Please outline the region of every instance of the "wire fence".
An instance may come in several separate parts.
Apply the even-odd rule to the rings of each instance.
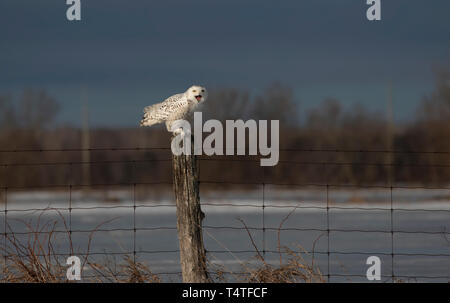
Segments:
[[[211,209],[221,209],[225,212],[232,213],[241,209],[255,210],[252,221],[248,226],[212,224],[214,220],[205,222],[203,229],[206,237],[226,232],[247,231],[258,235],[257,249],[265,256],[279,254],[281,248],[273,245],[275,234],[298,233],[301,240],[305,232],[324,237],[320,250],[315,248],[304,250],[305,254],[316,256],[321,259],[320,270],[327,281],[338,281],[342,279],[366,278],[365,271],[336,271],[337,258],[342,257],[366,261],[362,256],[383,256],[383,264],[388,260],[389,266],[383,268],[382,281],[423,280],[450,281],[450,249],[448,225],[450,221],[450,185],[396,184],[391,179],[388,184],[361,184],[325,182],[275,182],[266,179],[264,168],[259,180],[236,181],[222,180],[218,176],[216,180],[202,178],[202,163],[218,161],[247,162],[259,166],[259,160],[253,158],[197,157],[200,163],[200,187],[226,185],[228,192],[236,186],[253,186],[252,192],[259,192],[258,197],[250,202],[235,198],[228,202],[224,198],[214,202],[202,198],[202,206]],[[65,167],[70,175],[75,165],[111,165],[118,163],[129,165],[133,168],[144,163],[170,162],[171,158],[168,152],[167,157],[158,159],[140,159],[84,161],[48,161],[0,163],[5,182],[0,187],[3,203],[0,215],[3,222],[4,252],[8,251],[7,239],[10,235],[51,234],[82,234],[120,232],[131,234],[131,246],[121,251],[103,250],[89,252],[89,256],[131,255],[135,261],[140,256],[170,255],[171,260],[177,261],[179,249],[141,249],[139,232],[176,231],[175,220],[164,226],[146,226],[138,221],[141,211],[148,210],[147,214],[162,208],[175,210],[175,204],[169,201],[154,203],[144,203],[136,197],[139,188],[162,186],[170,187],[172,183],[168,181],[137,182],[133,177],[122,182],[78,184],[69,181],[61,184],[19,185],[8,185],[8,175],[13,172],[15,167],[41,167],[50,170],[56,167]],[[15,230],[12,221],[26,212],[55,211],[66,212],[67,228],[48,230]],[[131,210],[128,227],[121,225],[114,227],[79,228],[73,226],[74,212],[83,210],[85,218],[90,216],[89,211]],[[32,204],[22,205],[10,197],[18,192],[39,191],[64,192],[67,198],[66,202],[55,207],[28,207]],[[96,203],[74,203],[74,196],[84,189],[101,189],[110,187],[126,188],[131,195],[126,203],[105,203],[96,197],[91,199]],[[319,170],[331,166],[337,167],[350,166],[371,166],[396,167],[401,166],[450,168],[448,163],[427,164],[407,163],[316,161],[300,161],[280,159],[279,163],[317,166]],[[36,160],[42,153],[96,152],[106,151],[110,152],[123,151],[131,152],[156,151],[169,152],[170,148],[92,148],[88,149],[22,149],[0,150],[0,154],[31,153]],[[399,190],[439,190],[444,191],[439,203],[430,207],[425,203],[396,203],[395,193]],[[355,153],[441,155],[450,155],[450,151],[406,151],[384,150],[316,149],[281,149],[280,152],[295,153]],[[292,225],[288,227],[274,224],[273,211],[289,213],[293,209],[305,218],[312,212],[319,212],[325,216],[318,226]],[[334,194],[343,190],[382,191],[385,198],[382,203],[337,203]],[[345,234],[356,239],[370,238],[373,234],[387,236],[389,244],[381,249],[374,242],[365,249],[352,249],[351,240],[339,240]],[[208,255],[255,255],[255,247],[244,247],[245,249],[228,249],[226,242],[221,249],[208,247],[208,243],[206,248]],[[321,198],[317,201],[310,201],[306,198],[277,199],[277,195],[283,192],[285,188],[312,191]],[[359,216],[365,219],[352,227],[341,227],[333,221],[339,212],[352,216]],[[422,270],[407,274],[410,264],[400,258],[426,258]],[[399,217],[405,213],[416,214],[414,226],[408,226],[408,221]],[[428,236],[439,236],[440,243],[430,248],[426,244]],[[181,276],[178,270],[152,272],[162,276]],[[414,246],[405,244],[401,237],[406,235],[413,242],[420,242]],[[375,226],[370,224],[372,213],[383,223]],[[70,256],[74,251],[66,252],[53,252],[57,256]],[[438,222],[429,226],[420,222],[432,222],[438,213]],[[247,273],[232,269],[229,274],[239,275]],[[430,264],[439,259],[435,271]],[[172,246],[178,246],[176,237],[171,240]],[[5,265],[9,256],[5,254]]]

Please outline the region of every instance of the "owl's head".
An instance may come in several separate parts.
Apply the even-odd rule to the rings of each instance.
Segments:
[[[186,94],[188,99],[191,100],[198,102],[196,103],[201,103],[207,100],[207,91],[204,87],[193,85],[195,86],[191,86],[185,93]]]

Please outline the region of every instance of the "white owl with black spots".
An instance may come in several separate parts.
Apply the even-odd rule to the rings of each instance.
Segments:
[[[183,93],[173,95],[163,101],[163,102],[148,106],[144,108],[144,116],[140,122],[140,126],[151,126],[160,123],[165,122],[168,131],[172,131],[172,125],[176,120],[187,119],[187,118],[199,104],[203,103],[207,98],[207,90],[203,87],[194,85]],[[177,129],[173,130],[177,132]]]

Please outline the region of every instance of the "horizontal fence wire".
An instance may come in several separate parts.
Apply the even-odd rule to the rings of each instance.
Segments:
[[[402,185],[391,186],[383,185],[355,184],[332,184],[312,183],[304,182],[300,183],[266,182],[247,182],[225,181],[218,181],[200,180],[199,183],[207,184],[226,185],[267,185],[293,187],[319,187],[326,188],[327,186],[331,188],[348,188],[371,189],[416,189],[437,190],[441,189],[443,190],[450,189],[450,186],[426,186],[414,185],[410,186]],[[81,188],[92,187],[113,187],[139,185],[173,185],[172,181],[165,181],[161,182],[144,182],[130,183],[126,182],[118,183],[106,183],[78,184],[72,186]],[[69,186],[66,184],[50,184],[48,185],[24,186],[0,186],[0,190],[19,190],[28,189],[32,190],[45,189],[63,189]]]
[[[324,182],[271,182],[264,179],[260,181],[203,180],[200,173],[199,184],[236,186],[251,185],[262,187],[262,198],[259,204],[245,203],[219,203],[201,202],[202,206],[232,209],[246,207],[262,209],[262,226],[247,226],[203,225],[204,230],[221,230],[258,231],[263,233],[262,252],[266,254],[281,254],[281,250],[266,249],[267,232],[274,231],[279,233],[288,231],[299,232],[319,232],[326,236],[327,242],[326,250],[305,250],[300,252],[311,255],[322,255],[327,257],[327,270],[325,275],[328,281],[333,278],[367,277],[363,274],[341,273],[330,272],[331,255],[353,256],[360,255],[377,255],[391,258],[391,273],[381,277],[393,282],[397,279],[450,279],[450,275],[403,275],[396,271],[395,257],[431,257],[450,258],[450,253],[432,252],[396,252],[395,234],[418,235],[441,235],[449,242],[447,236],[450,232],[445,230],[435,231],[417,229],[411,230],[394,229],[395,221],[394,214],[403,212],[450,213],[450,209],[435,209],[395,207],[392,192],[397,189],[432,189],[441,190],[450,189],[450,186],[425,185],[359,184]],[[133,175],[130,180],[124,182],[77,184],[70,183],[32,186],[22,185],[17,186],[1,184],[0,188],[3,192],[3,207],[0,211],[4,218],[3,245],[3,256],[5,264],[13,255],[7,253],[7,239],[12,236],[25,235],[44,235],[66,233],[73,235],[79,233],[113,232],[133,232],[133,250],[117,251],[89,251],[88,256],[118,256],[132,255],[135,262],[137,255],[174,254],[173,259],[177,259],[178,249],[170,250],[148,250],[138,249],[136,233],[148,231],[176,231],[176,225],[168,226],[140,226],[136,220],[136,214],[140,209],[175,208],[175,203],[141,204],[136,200],[136,186],[165,185],[172,185],[172,181],[137,182],[134,175],[135,166],[144,163],[171,162],[171,158],[139,159],[84,161],[20,162],[0,163],[0,167],[7,168],[40,166],[50,169],[55,166],[93,165],[97,164],[112,165],[117,163],[133,165]],[[73,228],[72,223],[73,211],[88,211],[97,209],[101,210],[114,209],[132,209],[132,228],[109,228],[81,229]],[[57,230],[17,231],[11,230],[9,213],[44,212],[47,211],[69,211],[69,224],[65,230]],[[124,186],[133,188],[132,202],[128,205],[73,206],[73,192],[77,189],[87,188],[118,187]],[[266,226],[267,209],[290,209],[323,211],[326,215],[326,227],[320,228]],[[369,189],[384,189],[390,191],[390,200],[385,207],[365,207],[352,205],[338,206],[329,202],[329,190],[345,188]],[[391,250],[387,252],[351,250],[343,251],[332,249],[330,239],[337,233],[361,233],[370,234],[375,233],[391,235]],[[326,192],[325,206],[315,205],[301,205],[309,201],[304,201],[288,205],[267,203],[266,186],[307,187],[315,187]],[[16,190],[69,190],[69,199],[67,207],[18,208],[9,202],[8,196]],[[330,225],[330,214],[332,210],[372,212],[386,212],[390,214],[390,223],[385,229],[335,228]],[[0,150],[0,154],[30,153],[39,155],[43,153],[98,152],[120,152],[171,151],[166,147],[152,147],[148,148],[132,147],[120,147],[116,148],[31,149],[18,149]],[[424,167],[449,168],[450,164],[441,163],[435,164],[366,162],[310,161],[280,160],[279,163],[296,165],[333,166],[372,166],[395,167]],[[279,152],[338,153],[374,153],[444,155],[450,155],[450,151],[420,151],[339,149],[283,148]],[[260,159],[248,158],[239,159],[229,158],[210,158],[200,155],[197,160],[207,162],[221,161],[228,162],[245,162],[259,164]],[[257,254],[255,250],[242,249],[210,250],[206,248],[207,254]],[[65,253],[52,252],[53,256],[68,256],[74,253],[87,254],[82,251],[72,251]],[[181,272],[161,272],[151,272],[157,275],[181,275]],[[249,275],[249,272],[224,271],[222,273],[236,275]],[[85,275],[91,278],[102,278],[95,275]],[[19,257],[31,256],[26,254],[18,254]],[[45,257],[47,256],[38,254],[34,257]]]
[[[73,165],[96,164],[125,164],[130,163],[137,164],[141,163],[164,162],[170,162],[172,159],[143,159],[141,160],[112,160],[90,161],[85,162],[83,161],[59,162],[47,162],[25,163],[0,163],[0,166],[7,167],[20,167],[43,166],[58,166],[65,165],[69,166]],[[298,161],[280,160],[278,163],[305,165],[326,166],[381,166],[404,167],[415,167],[450,168],[450,165],[444,164],[427,164],[405,163],[373,163],[351,162],[330,162]],[[217,159],[199,158],[200,161],[208,161],[215,162],[219,161],[224,162],[246,162],[259,163],[260,160],[250,159],[231,159],[223,158]]]
[[[103,151],[170,151],[171,147],[99,147],[97,148],[46,148],[24,149],[16,148],[18,149],[0,149],[0,153],[23,153],[62,152],[77,152],[90,151],[90,152]],[[440,151],[410,150],[387,150],[379,149],[381,150],[369,149],[349,149],[305,148],[279,148],[279,151],[284,152],[320,152],[343,153],[384,153],[407,154],[450,154],[450,151],[446,151],[438,150]],[[236,148],[232,149],[236,151]]]

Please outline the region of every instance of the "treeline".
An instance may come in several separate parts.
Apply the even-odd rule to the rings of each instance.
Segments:
[[[212,91],[203,109],[205,119],[280,119],[280,161],[277,166],[261,168],[255,156],[202,157],[200,168],[200,180],[212,182],[252,183],[261,182],[283,184],[406,184],[442,185],[450,183],[450,154],[442,151],[450,151],[450,74],[448,70],[438,73],[435,92],[423,100],[413,121],[400,125],[392,125],[384,113],[367,111],[362,105],[345,110],[337,100],[329,99],[307,113],[304,121],[299,121],[299,108],[290,89],[279,84],[269,86],[264,94],[254,96],[244,90],[226,89]],[[1,187],[28,189],[32,187],[67,185],[136,184],[145,184],[171,183],[170,136],[163,127],[118,129],[114,128],[89,130],[90,153],[81,152],[84,133],[80,128],[59,126],[55,121],[59,108],[58,103],[44,92],[26,91],[18,100],[5,96],[0,96],[0,136],[1,152],[0,181]],[[395,149],[395,153],[384,152]]]

